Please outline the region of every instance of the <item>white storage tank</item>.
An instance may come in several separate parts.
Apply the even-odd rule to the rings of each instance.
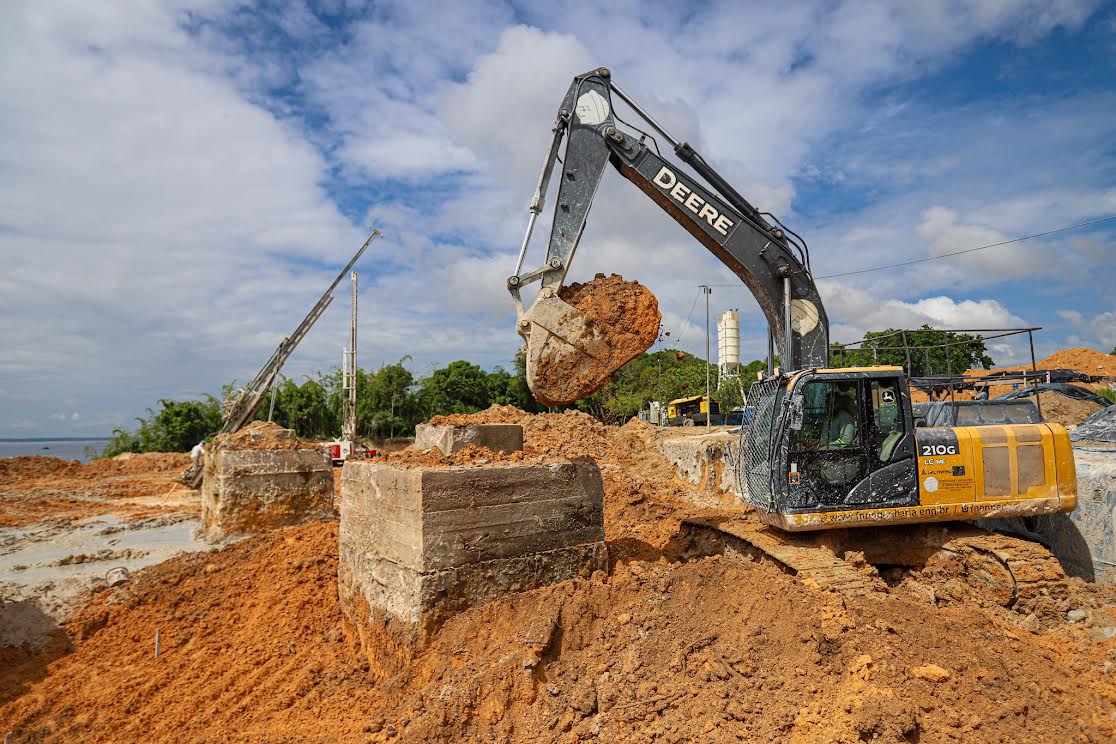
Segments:
[[[717,332],[718,344],[718,374],[719,380],[728,377],[738,376],[740,365],[740,346],[739,311],[734,309],[722,312],[718,318]]]

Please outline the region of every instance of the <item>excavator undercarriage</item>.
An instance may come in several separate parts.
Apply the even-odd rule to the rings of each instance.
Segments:
[[[896,567],[916,572],[929,587],[960,579],[971,599],[1021,611],[1046,596],[1056,600],[1066,589],[1068,579],[1059,561],[1041,544],[991,532],[965,523],[865,528],[791,534],[763,524],[751,513],[736,513],[712,516],[706,515],[684,519],[681,527],[688,557],[715,555],[772,563],[783,571],[825,590],[851,595],[886,591],[889,585],[881,575]]]

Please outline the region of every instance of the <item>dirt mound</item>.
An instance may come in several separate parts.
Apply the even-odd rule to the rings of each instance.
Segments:
[[[1116,735],[1116,685],[1109,669],[1116,661],[1116,640],[1092,640],[1088,626],[1064,624],[1065,611],[1081,605],[1051,605],[1045,632],[998,606],[986,607],[944,592],[951,575],[933,583],[942,598],[926,597],[929,575],[898,576],[891,591],[849,598],[807,585],[770,564],[715,557],[686,561],[674,541],[681,515],[695,512],[654,441],[656,428],[637,420],[615,428],[577,412],[534,416],[497,406],[460,423],[511,422],[524,425],[526,457],[594,457],[604,476],[610,572],[516,595],[450,618],[406,674],[378,686],[371,678],[337,602],[337,523],[315,523],[278,530],[209,554],[178,558],[137,573],[132,583],[100,594],[67,625],[75,647],[69,655],[14,659],[2,679],[10,701],[0,708],[0,730],[14,730],[13,741],[59,740],[433,742],[456,741],[775,741],[800,742],[919,741],[1109,741]],[[500,456],[476,448],[456,454],[471,461]],[[162,654],[153,656],[155,630],[161,633]]]
[[[450,423],[457,425],[488,423],[518,423],[524,430],[524,457],[529,460],[542,460],[591,458],[600,464],[605,488],[605,529],[613,560],[656,555],[667,546],[677,532],[683,515],[696,510],[684,497],[685,486],[674,479],[674,469],[655,444],[656,426],[635,418],[621,427],[609,426],[580,411],[533,415],[510,406],[495,405],[482,412],[433,419],[430,423]],[[441,452],[431,456],[435,461]]]
[[[1042,391],[1038,396],[1044,421],[1058,423],[1068,427],[1077,425],[1104,407],[1092,401],[1075,399],[1053,391]]]
[[[9,482],[13,480],[19,480],[39,478],[55,474],[72,465],[79,464],[77,460],[66,461],[56,457],[36,455],[0,458],[0,481]]]
[[[689,562],[633,562],[598,575],[515,596],[451,618],[405,676],[377,687],[366,673],[336,601],[336,523],[316,523],[279,530],[212,554],[179,558],[143,571],[130,585],[104,592],[68,625],[76,648],[51,664],[48,677],[24,663],[5,676],[20,696],[0,709],[0,720],[21,740],[156,741],[202,740],[287,742],[317,740],[348,742],[539,741],[788,741],[792,742],[925,741],[1064,741],[1068,725],[1085,741],[1111,741],[1116,723],[1108,717],[1116,692],[1095,644],[1080,635],[1038,637],[968,609],[934,609],[911,598],[880,594],[848,599],[809,588],[770,565],[710,558]],[[153,657],[155,630],[161,635],[161,656]]]
[[[557,297],[584,313],[586,327],[591,335],[605,339],[606,343],[595,346],[593,356],[573,350],[568,344],[558,341],[538,358],[529,381],[535,398],[546,405],[560,405],[585,398],[605,384],[616,370],[652,346],[658,335],[661,317],[656,298],[648,289],[637,282],[624,280],[621,276],[599,274],[586,284],[574,283],[560,289]]]
[[[207,448],[215,450],[219,449],[236,450],[281,450],[320,449],[320,443],[297,439],[292,431],[272,422],[256,421],[236,432],[217,436]]]
[[[1078,347],[1058,351],[1036,362],[1035,367],[1040,370],[1067,369],[1097,376],[1116,377],[1116,357],[1093,349]],[[997,372],[1014,371],[1031,371],[1030,363],[1017,365],[998,367],[991,370],[975,369],[963,373],[969,376],[981,376]]]
[[[511,405],[505,405],[493,404],[486,410],[473,414],[456,414],[436,416],[429,420],[429,424],[439,426],[461,426],[481,423],[500,424],[514,424],[519,423],[529,414]]]
[[[434,448],[423,451],[408,449],[384,454],[373,459],[377,462],[405,467],[445,467],[462,466],[479,467],[503,464],[512,464],[532,462],[541,462],[541,458],[528,458],[523,451],[510,453],[496,452],[485,447],[469,445],[447,456],[440,449]]]
[[[1116,357],[1096,350],[1082,347],[1057,351],[1036,364],[1041,369],[1070,369],[1092,375],[1110,377],[1116,377]]]

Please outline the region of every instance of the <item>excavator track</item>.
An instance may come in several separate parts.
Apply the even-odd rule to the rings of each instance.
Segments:
[[[964,584],[967,593],[1012,609],[1022,600],[1059,595],[1067,585],[1068,578],[1057,560],[1043,545],[961,523],[790,533],[762,524],[753,514],[733,514],[692,516],[683,520],[682,532],[688,543],[690,556],[717,554],[773,563],[788,573],[822,588],[849,596],[888,591],[888,586],[873,567],[904,567],[919,570],[919,576],[932,583],[936,578]]]
[[[690,541],[690,555],[724,554],[733,557],[740,556],[748,559],[772,562],[788,573],[813,582],[819,587],[850,595],[857,595],[886,590],[886,584],[876,575],[868,573],[817,544],[806,534],[781,532],[746,516],[726,517],[696,517],[683,520],[682,527],[685,535]]]

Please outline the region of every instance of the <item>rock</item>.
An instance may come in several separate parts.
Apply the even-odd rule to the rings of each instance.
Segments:
[[[1095,640],[1105,640],[1116,637],[1116,627],[1111,626],[1099,627],[1093,627],[1090,632],[1090,637]]]
[[[616,619],[617,623],[621,625],[625,625],[629,623],[631,619],[630,614],[626,613],[622,613],[618,615],[617,614]]]
[[[1078,609],[1073,609],[1066,613],[1067,621],[1071,623],[1078,623],[1084,621],[1088,615],[1084,610]]]
[[[950,678],[950,672],[934,664],[931,664],[910,669],[910,676],[914,678],[922,679],[936,683],[944,682]]]
[[[655,296],[638,282],[627,282],[617,275],[599,275],[586,284],[575,283],[562,288],[555,297],[552,289],[545,289],[524,319],[527,323],[528,352],[526,362],[526,377],[534,398],[545,405],[565,404],[587,397],[606,383],[616,370],[651,347],[658,338],[661,316]]]

